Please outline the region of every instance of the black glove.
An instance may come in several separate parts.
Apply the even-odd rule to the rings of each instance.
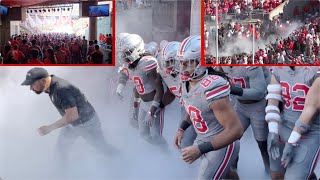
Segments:
[[[230,94],[241,96],[243,95],[243,89],[241,87],[231,86],[230,91],[231,89]]]

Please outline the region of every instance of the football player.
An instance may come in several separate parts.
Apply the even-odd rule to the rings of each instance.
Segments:
[[[134,94],[134,108],[136,108],[140,105],[137,103],[141,100],[138,118],[139,133],[144,139],[153,144],[163,147],[167,146],[166,140],[162,136],[162,130],[161,121],[163,114],[162,110],[159,106],[164,93],[161,78],[157,72],[158,64],[156,59],[152,55],[145,53],[144,42],[140,36],[136,34],[130,34],[124,38],[121,44],[121,58],[125,61],[128,66],[128,68],[131,72],[130,74],[135,85]]]
[[[292,67],[282,66],[284,67],[273,67],[273,72],[270,85],[268,85],[268,96],[267,94],[268,105],[266,108],[266,116],[265,118],[268,123],[269,130],[268,141],[268,150],[270,158],[270,166],[272,179],[282,179],[283,177],[286,179],[307,179],[315,176],[313,172],[319,155],[320,125],[319,114],[315,114],[314,111],[310,111],[310,105],[312,105],[310,98],[305,102],[306,97],[313,83],[319,81],[319,72],[313,67],[292,66]],[[308,103],[308,108],[304,111],[305,103]],[[282,108],[279,108],[279,102],[282,102]]]
[[[184,131],[191,125],[193,125],[197,133],[196,145],[189,146],[182,149],[182,158],[186,163],[191,163],[201,157],[201,164],[198,179],[221,179],[226,177],[231,165],[235,160],[239,152],[239,139],[243,133],[243,129],[240,121],[229,100],[230,86],[227,80],[220,76],[208,74],[207,68],[200,65],[200,40],[200,36],[191,36],[183,40],[177,54],[177,59],[179,62],[178,70],[182,81],[182,102],[189,116],[185,120],[181,122],[180,127],[176,134],[174,142],[177,148],[181,149],[181,140],[184,135]]]

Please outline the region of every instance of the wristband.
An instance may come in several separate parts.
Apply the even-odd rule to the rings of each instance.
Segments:
[[[295,124],[295,128],[296,127],[302,131],[303,133],[307,132],[310,128],[310,125],[307,124],[303,122],[299,119],[298,119]]]
[[[118,84],[116,92],[120,94],[122,94],[123,90],[125,86],[125,85],[121,83],[119,84]]]
[[[141,100],[141,98],[134,98],[134,102],[138,102],[138,104]]]
[[[292,144],[296,144],[299,140],[301,138],[301,134],[297,133],[299,132],[293,131],[292,132],[288,140],[288,143]]]
[[[198,147],[202,154],[204,154],[211,151],[214,151],[214,149],[211,143],[212,142],[206,142],[199,144]]]
[[[156,101],[152,101],[152,106],[156,107],[157,109],[160,105],[160,103]]]
[[[266,100],[270,99],[274,99],[279,101],[283,101],[282,98],[282,96],[278,94],[272,93],[268,93],[266,97]]]
[[[280,93],[281,91],[281,85],[279,84],[269,84],[267,87],[268,92]]]
[[[268,105],[267,107],[266,105],[265,112],[268,113],[270,112],[268,111],[277,111],[280,115],[280,109],[276,106],[272,105]]]
[[[269,132],[272,133],[278,134],[278,122],[269,122],[268,125]]]
[[[180,130],[181,128],[184,132],[188,127],[192,124],[189,124],[187,121],[183,120],[180,125]]]
[[[278,113],[268,112],[265,117],[265,120],[268,122],[273,120],[279,122],[281,121],[281,117]]]

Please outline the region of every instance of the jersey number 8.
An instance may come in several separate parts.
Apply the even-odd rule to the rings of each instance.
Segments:
[[[144,86],[141,79],[137,76],[136,76],[133,78],[134,82],[134,83],[136,87],[137,92],[140,94],[144,94],[145,90]]]
[[[188,113],[193,124],[195,128],[200,133],[206,133],[208,131],[208,127],[206,122],[202,120],[204,119],[202,118],[201,114],[201,111],[195,107],[193,106],[188,106]]]

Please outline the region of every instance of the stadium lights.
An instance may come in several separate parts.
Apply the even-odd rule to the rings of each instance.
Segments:
[[[69,5],[59,5],[49,6],[45,6],[31,7],[27,9],[27,13],[32,13],[32,12],[36,13],[40,13],[55,12],[62,12],[69,11],[73,9],[73,5],[71,4]]]

